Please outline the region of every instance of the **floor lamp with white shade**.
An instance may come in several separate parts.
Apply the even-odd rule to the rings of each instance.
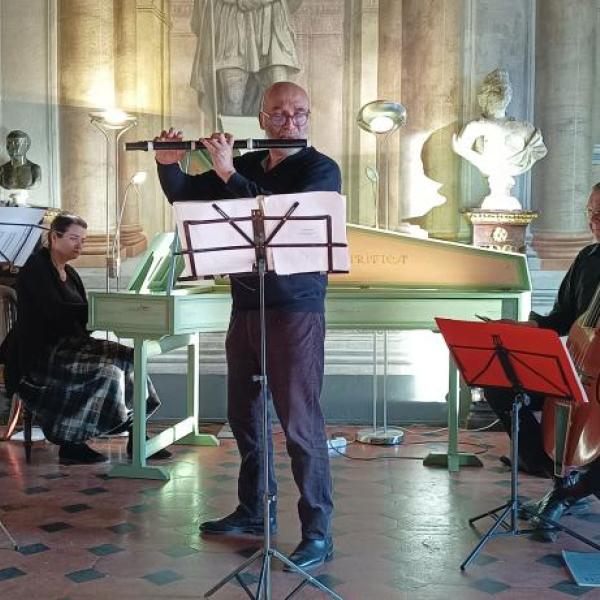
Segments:
[[[105,291],[110,292],[110,281],[112,277],[118,277],[118,267],[111,246],[111,208],[115,217],[115,238],[118,234],[116,229],[119,222],[120,210],[118,197],[119,153],[118,144],[121,137],[125,132],[137,125],[137,117],[117,109],[108,110],[89,113],[91,123],[104,135],[106,142],[106,203],[105,220],[106,242],[106,256]],[[113,185],[111,185],[111,166],[114,179]]]
[[[389,230],[389,141],[392,134],[405,124],[407,115],[405,107],[400,103],[384,100],[375,100],[364,105],[359,111],[357,117],[357,123],[360,128],[376,136],[378,148],[378,154],[382,163],[382,177],[376,172],[376,177],[372,179],[377,185],[375,196],[375,228],[380,228],[380,213],[379,199],[383,196],[384,206],[384,228]],[[377,420],[377,371],[378,355],[377,348],[378,332],[373,332],[373,425],[372,429],[359,430],[356,435],[357,442],[384,445],[396,445],[401,443],[405,433],[400,429],[388,427],[387,416],[387,376],[388,354],[388,335],[386,330],[383,334],[384,350],[383,362],[384,366],[383,381],[383,420],[382,427],[378,427]],[[381,179],[383,179],[383,195],[380,189]]]

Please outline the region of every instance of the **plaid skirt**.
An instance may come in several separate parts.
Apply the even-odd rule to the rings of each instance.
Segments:
[[[55,444],[72,443],[82,443],[91,438],[111,432],[123,431],[132,422],[133,394],[133,349],[112,341],[86,337],[63,338],[51,351],[47,358],[39,362],[29,374],[21,379],[18,390],[19,395],[42,429],[47,439]],[[152,383],[148,378],[147,415],[151,415],[161,404]]]

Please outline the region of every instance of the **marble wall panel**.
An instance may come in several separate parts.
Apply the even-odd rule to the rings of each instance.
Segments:
[[[6,133],[14,129],[22,129],[32,137],[32,147],[28,154],[29,159],[41,166],[42,180],[40,187],[29,191],[29,201],[33,204],[43,206],[55,206],[59,204],[59,193],[56,94],[57,63],[56,58],[56,0],[1,0],[0,5],[0,162],[8,160],[5,148]],[[7,198],[7,192],[0,187],[0,198]]]

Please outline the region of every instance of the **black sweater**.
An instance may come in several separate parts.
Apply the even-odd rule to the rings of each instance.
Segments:
[[[587,310],[600,283],[600,244],[596,243],[585,247],[578,254],[565,276],[560,286],[553,308],[546,317],[532,312],[530,318],[536,321],[540,327],[555,330],[559,335],[564,336],[568,334],[571,327],[578,318]]]
[[[50,253],[46,248],[42,248],[31,256],[18,274],[16,287],[17,293],[17,321],[7,340],[6,355],[6,365],[7,387],[16,386],[22,376],[28,374],[38,361],[42,360],[61,338],[74,336],[87,335],[86,327],[88,310],[85,289],[79,276],[73,268],[66,264],[67,282],[62,282],[56,269],[51,262]]]
[[[184,174],[177,164],[167,165],[158,165],[159,178],[164,192],[170,203],[181,201],[203,201],[234,198],[247,198],[262,195],[286,194],[316,191],[341,191],[341,177],[338,165],[331,159],[312,148],[306,148],[286,158],[272,169],[266,172],[263,165],[267,157],[267,151],[251,152],[234,159],[234,165],[237,172],[225,184],[214,171],[194,176]],[[268,308],[294,312],[323,312],[327,278],[325,274],[311,273],[280,276],[268,272],[265,278],[265,300]],[[255,310],[259,308],[258,287],[258,277],[251,275],[239,276],[231,277],[233,310]]]

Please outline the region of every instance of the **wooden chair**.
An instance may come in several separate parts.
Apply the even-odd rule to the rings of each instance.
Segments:
[[[9,440],[13,434],[21,415],[23,427],[25,455],[27,464],[31,462],[32,435],[32,416],[30,412],[24,405],[16,392],[12,397],[10,411],[7,426],[2,437],[4,441]],[[0,343],[4,339],[16,321],[17,311],[17,297],[14,289],[4,285],[0,285]],[[0,373],[0,386],[5,392],[4,381],[4,371],[3,364]]]

